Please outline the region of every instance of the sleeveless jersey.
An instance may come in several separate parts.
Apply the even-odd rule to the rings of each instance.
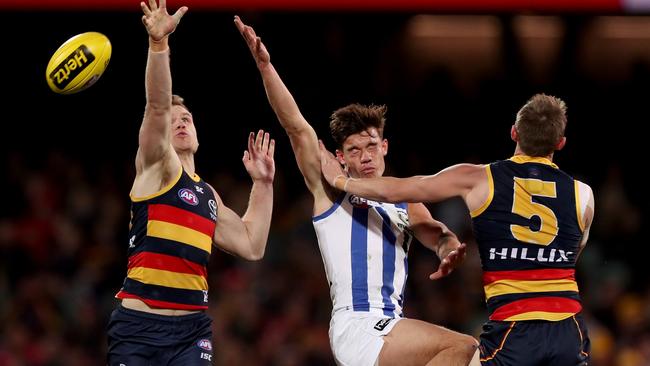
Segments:
[[[562,171],[548,159],[523,156],[516,156],[510,159],[493,163],[486,167],[489,181],[489,197],[482,207],[472,212],[474,232],[478,243],[483,270],[483,282],[490,319],[508,321],[540,319],[554,321],[565,319],[579,312],[581,308],[578,288],[575,278],[575,265],[584,229],[578,182]]]
[[[214,194],[210,186],[197,176],[193,179],[182,169],[175,180],[156,194],[141,198],[132,197],[131,224],[129,235],[128,262],[127,275],[121,289],[117,294],[117,298],[136,298],[155,308],[191,310],[207,310],[208,300],[207,265],[209,260],[217,218],[217,206]]]
[[[350,194],[342,194],[330,209],[320,215],[313,218],[313,222],[330,287],[330,293],[333,305],[333,314],[341,309],[379,314],[393,318],[402,316],[402,308],[404,297],[404,288],[407,277],[407,254],[412,236],[407,229],[409,224],[408,220],[407,203],[391,204],[372,201]]]

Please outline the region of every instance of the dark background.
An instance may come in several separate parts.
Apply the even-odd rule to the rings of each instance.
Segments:
[[[327,119],[334,109],[353,102],[388,105],[388,175],[432,174],[456,162],[485,163],[509,157],[515,149],[508,132],[518,110],[534,93],[543,92],[563,98],[568,106],[567,147],[554,157],[561,169],[592,186],[596,199],[596,214],[590,241],[579,263],[578,277],[592,339],[594,365],[650,365],[650,290],[646,259],[650,253],[642,228],[648,226],[648,202],[644,190],[647,108],[650,97],[650,17],[615,14],[422,14],[407,12],[248,12],[238,14],[262,36],[274,63],[307,118],[331,148]],[[128,201],[139,127],[144,108],[144,75],[148,40],[138,12],[55,12],[1,11],[0,15],[2,96],[0,248],[0,365],[101,365],[105,356],[104,324],[116,303],[113,297],[125,274]],[[232,21],[235,12],[190,11],[170,38],[174,92],[183,96],[193,113],[201,144],[196,159],[198,173],[219,191],[226,204],[243,214],[251,181],[240,163],[248,132],[264,127],[277,139],[275,212],[266,257],[260,263],[245,263],[214,250],[211,266],[211,314],[215,322],[215,365],[333,365],[326,336],[331,305],[311,222],[311,201],[295,163],[289,142],[267,103],[259,74]],[[430,252],[413,245],[406,314],[478,336],[485,315],[477,256],[466,209],[456,200],[429,206],[436,217],[456,231],[472,247],[463,269],[434,284],[426,279],[438,262]],[[113,43],[112,59],[105,73],[94,86],[76,95],[56,95],[45,84],[45,67],[52,53],[69,37],[87,31],[103,32]],[[416,24],[432,23],[433,33],[418,33]]]

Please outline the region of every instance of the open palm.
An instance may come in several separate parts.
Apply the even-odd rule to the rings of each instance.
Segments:
[[[188,8],[184,6],[180,8],[172,15],[167,12],[166,5],[166,0],[159,0],[159,4],[157,4],[156,0],[148,0],[148,5],[142,2],[140,4],[144,14],[142,20],[150,37],[155,41],[159,41],[170,34],[175,30],[181,19],[188,9]]]
[[[244,152],[243,162],[247,171],[253,180],[254,181],[273,182],[275,170],[274,158],[275,140],[271,139],[269,133],[265,133],[263,130],[259,130],[256,136],[252,131],[249,135],[248,144],[248,150]]]

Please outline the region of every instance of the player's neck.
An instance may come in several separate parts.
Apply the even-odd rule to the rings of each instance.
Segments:
[[[515,149],[514,156],[520,155],[521,156],[530,156],[524,152],[520,147],[518,143]],[[552,162],[553,160],[553,153],[549,154],[551,155],[545,156],[540,157],[543,158],[547,159]]]
[[[187,173],[191,176],[195,176],[195,171],[194,154],[190,152],[185,152],[187,153],[178,153],[178,156],[180,160],[184,170]]]

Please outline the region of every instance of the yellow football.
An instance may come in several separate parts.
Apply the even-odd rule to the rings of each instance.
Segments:
[[[96,82],[104,72],[110,60],[112,49],[109,39],[103,34],[96,32],[86,32],[75,36],[69,39],[58,48],[52,56],[47,66],[46,73],[46,77],[48,85],[54,92],[62,94],[73,94],[88,88]]]

